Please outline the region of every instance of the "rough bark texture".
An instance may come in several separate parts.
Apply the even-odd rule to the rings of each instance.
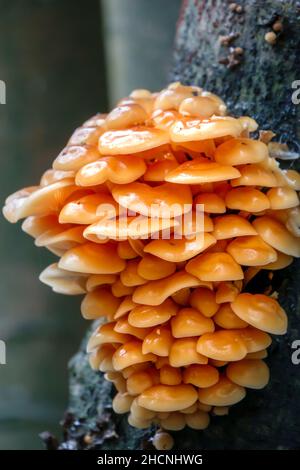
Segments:
[[[193,1],[184,2],[178,25],[176,40],[173,79],[200,85],[219,94],[227,101],[230,111],[237,115],[248,114],[256,118],[263,129],[273,129],[279,138],[297,148],[300,130],[296,120],[300,109],[291,102],[292,82],[300,77],[296,56],[299,49],[299,5],[293,1],[240,1],[242,12],[232,12],[227,2],[219,0]],[[293,340],[300,339],[300,306],[298,296],[300,277],[299,263],[274,276],[273,288],[279,291],[279,300],[289,315],[289,330],[286,336],[275,338],[267,361],[271,370],[271,381],[266,389],[258,391],[249,391],[245,400],[231,409],[229,416],[213,418],[210,427],[203,432],[186,429],[178,433],[173,433],[177,449],[203,448],[208,449],[300,449],[300,403],[298,397],[300,393],[299,365],[294,365],[291,361]],[[89,368],[83,346],[70,363],[70,412],[64,424],[64,441],[61,448],[139,449],[149,445],[149,439],[155,430],[142,431],[131,428],[124,417],[116,416],[111,410],[111,386],[105,382],[99,373],[92,372]],[[281,18],[285,29],[278,36],[276,44],[272,47],[263,37],[277,18]],[[226,36],[232,33],[237,35],[228,48],[219,42],[219,35]],[[239,60],[230,48],[243,47],[244,53]],[[263,289],[266,278],[262,275],[255,287]]]

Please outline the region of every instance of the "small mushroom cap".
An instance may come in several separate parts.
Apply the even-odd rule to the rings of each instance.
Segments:
[[[214,227],[213,236],[218,240],[228,239],[236,237],[245,236],[256,235],[257,233],[249,221],[242,217],[238,215],[232,214],[221,216],[214,219]]]
[[[227,108],[223,102],[223,107],[215,100],[208,96],[193,96],[184,99],[181,103],[179,107],[179,112],[183,115],[187,115],[199,117],[203,119],[208,118],[214,115],[222,114],[224,113],[220,112]]]
[[[191,287],[195,287],[204,283],[200,281],[200,280],[184,271],[179,271],[174,274],[168,277],[161,280],[150,281],[142,286],[137,287],[133,295],[133,301],[140,304],[152,305],[154,306],[159,305],[164,302],[167,298],[171,296],[178,291],[184,288]]]
[[[199,410],[192,414],[187,414],[185,418],[187,426],[188,426],[193,429],[199,430],[203,430],[207,428],[209,425],[210,421],[210,417],[208,413],[204,411],[200,410]]]
[[[214,315],[213,320],[217,325],[225,329],[235,329],[244,328],[248,326],[248,323],[243,320],[236,315],[233,311],[229,303],[223,303],[220,307],[217,313]]]
[[[251,353],[248,353],[245,359],[263,359],[268,357],[268,354],[266,349],[261,349],[263,350]]]
[[[181,410],[193,405],[198,400],[197,392],[193,386],[184,384],[175,386],[161,385],[156,385],[145,391],[138,397],[138,404],[143,407],[156,412],[169,412]]]
[[[268,157],[268,148],[263,142],[249,139],[247,138],[234,138],[226,141],[217,147],[215,154],[215,159],[216,161],[226,165],[241,165],[251,163],[256,163],[260,162],[264,160]]]
[[[147,254],[139,261],[137,269],[138,274],[144,279],[150,280],[154,280],[161,279],[170,275],[174,273],[176,269],[176,264],[162,259],[158,257],[154,256],[150,254]]]
[[[263,269],[272,270],[279,270],[284,268],[290,265],[293,261],[293,257],[289,255],[287,255],[281,252],[277,252],[277,259],[276,261],[263,266]]]
[[[131,295],[134,291],[135,287],[133,286],[125,286],[119,277],[111,286],[111,288],[112,294],[116,297],[120,297],[127,296]]]
[[[136,252],[131,246],[128,240],[126,240],[118,242],[117,249],[118,255],[123,259],[133,259],[137,257],[138,256]]]
[[[78,273],[75,273],[63,270],[58,267],[57,263],[53,263],[43,270],[39,277],[40,281],[47,285],[51,287],[53,291],[59,293],[67,295],[78,295],[86,293],[86,276]]]
[[[171,320],[172,335],[176,338],[183,338],[188,337],[199,336],[205,333],[212,332],[215,330],[214,323],[211,319],[206,317],[197,310],[193,308],[182,308]]]
[[[173,293],[172,298],[178,305],[183,306],[188,306],[189,304],[189,299],[191,291],[191,289],[189,288],[185,288],[178,291],[174,294]]]
[[[300,256],[300,243],[299,239],[291,234],[284,225],[283,225],[278,221],[270,217],[266,216],[262,216],[255,219],[253,222],[254,227],[263,240],[274,248],[288,255],[298,257]]]
[[[212,282],[236,280],[243,279],[244,275],[240,266],[229,254],[220,252],[216,253],[211,253],[201,254],[188,262],[186,266],[186,271],[200,279],[201,281]]]
[[[87,291],[91,291],[95,290],[95,288],[106,285],[110,285],[117,281],[117,275],[115,274],[95,274],[93,275],[92,275],[87,278],[86,287]]]
[[[244,210],[249,212],[254,213],[260,212],[270,208],[270,202],[267,196],[262,192],[257,189],[250,187],[239,187],[231,190],[226,194],[225,199],[226,206],[230,209],[239,210]]]
[[[168,143],[169,141],[169,136],[165,131],[155,128],[149,128],[142,126],[129,129],[109,131],[106,132],[100,136],[98,148],[101,154],[106,155],[126,155],[152,149]]]
[[[53,168],[56,170],[71,171],[77,171],[83,166],[91,162],[98,160],[101,156],[96,146],[94,145],[67,145],[60,153],[54,161],[53,164]]]
[[[116,311],[119,306],[121,301],[112,294],[109,289],[104,287],[101,287],[86,294],[81,304],[81,310],[82,316],[86,319],[96,319],[105,316],[112,319]]]
[[[134,327],[128,323],[128,321],[127,316],[124,316],[118,320],[115,325],[114,330],[120,333],[127,334],[128,334],[142,340],[149,334],[151,333],[151,329],[149,328],[140,328]]]
[[[187,384],[191,384],[199,388],[206,388],[211,386],[217,383],[219,379],[219,373],[217,368],[207,364],[203,365],[193,364],[184,369],[183,374],[183,382]]]
[[[142,342],[138,341],[129,341],[117,349],[112,358],[113,368],[118,371],[128,367],[132,365],[150,361],[155,362],[156,358],[154,354],[149,353],[147,354],[143,354],[142,349]]]
[[[274,334],[279,334],[277,335],[285,334],[287,329],[287,317],[284,311],[276,300],[263,294],[255,294],[243,293],[238,295],[234,302],[231,303],[231,307],[235,314],[243,320],[253,326],[261,330]]]
[[[134,397],[129,395],[127,392],[123,393],[118,392],[115,396],[112,402],[112,406],[115,413],[119,414],[123,414],[129,412],[131,407],[131,405],[134,399]]]
[[[213,139],[225,136],[238,136],[243,131],[242,126],[239,120],[228,116],[224,117],[215,116],[206,120],[191,118],[182,118],[174,122],[170,128],[170,137],[173,142],[180,142],[195,141],[209,139]]]
[[[147,420],[155,418],[156,414],[156,413],[152,411],[142,407],[137,403],[137,399],[135,398],[132,403],[130,410],[131,415],[136,419],[141,420]]]
[[[217,304],[220,304],[234,301],[239,292],[239,288],[232,282],[228,281],[229,282],[221,282],[218,286],[216,291],[216,295],[215,299]]]
[[[236,262],[242,265],[247,266],[261,266],[266,265],[277,260],[277,254],[275,250],[269,245],[258,235],[248,236],[239,237],[234,240],[228,244],[226,250],[233,258]]]
[[[229,364],[226,369],[226,374],[229,379],[233,382],[244,387],[256,389],[260,389],[265,387],[269,381],[270,375],[268,366],[262,360],[258,359],[244,359],[234,363]]]
[[[140,305],[136,305],[129,314],[128,319],[129,323],[133,326],[141,328],[153,327],[162,324],[166,322],[174,315],[175,315],[179,308],[173,300],[168,297],[163,303],[157,306]]]
[[[92,369],[97,371],[99,370],[104,359],[107,357],[111,358],[115,350],[114,346],[110,344],[105,344],[97,348],[91,350],[89,354],[89,363]]]
[[[95,162],[90,163],[84,166],[77,172],[75,181],[77,185],[87,187],[105,183],[107,181],[117,184],[127,184],[133,182],[141,177],[146,172],[146,165],[144,160],[136,156],[130,155],[132,156],[103,157]]]
[[[126,341],[130,341],[131,337],[130,335],[118,333],[114,330],[115,322],[111,322],[100,326],[95,330],[89,339],[87,346],[87,352],[90,352],[101,345],[104,345],[114,343],[125,343]]]
[[[216,302],[216,298],[215,293],[211,290],[207,288],[203,287],[199,287],[194,289],[189,299],[191,307],[192,307],[199,311],[206,317],[212,317],[216,313],[220,306]]]
[[[166,385],[179,385],[182,381],[182,377],[180,369],[173,367],[169,365],[165,365],[161,367],[159,371],[160,375],[160,383]]]
[[[168,433],[160,431],[158,431],[154,436],[152,442],[156,450],[169,450],[173,448],[174,444],[174,440],[172,436]]]
[[[131,295],[128,295],[122,300],[118,308],[115,313],[114,318],[116,320],[129,313],[137,304],[135,304],[132,300],[132,299]]]
[[[83,227],[78,226],[69,228],[63,226],[47,230],[36,238],[35,245],[39,247],[52,247],[59,250],[66,251],[76,246],[85,242],[83,235]]]
[[[209,358],[221,361],[236,361],[244,358],[248,351],[245,343],[238,332],[235,330],[220,330],[213,333],[208,333],[203,335],[198,339],[197,346],[197,351],[201,354]]]
[[[134,125],[143,124],[148,116],[146,112],[143,107],[136,103],[130,103],[115,107],[106,117],[105,122],[107,129],[120,129],[130,127]]]
[[[245,388],[233,383],[229,379],[225,377],[221,377],[218,383],[210,387],[202,389],[199,389],[198,393],[200,401],[205,404],[215,406],[229,406],[237,403],[245,397],[246,393]]]
[[[85,243],[66,252],[61,258],[59,262],[59,267],[65,270],[91,274],[113,274],[122,271],[125,267],[125,262],[120,258],[116,252],[116,248],[114,244],[97,245],[93,243]]]
[[[63,171],[51,169],[47,169],[43,174],[40,180],[40,186],[48,186],[59,181],[66,180],[66,179],[75,181],[75,172],[73,171]]]
[[[178,165],[178,164],[177,160],[173,157],[173,159],[169,158],[167,158],[163,160],[159,160],[154,162],[149,165],[143,177],[144,181],[146,181],[163,182],[170,171],[174,170]]]
[[[190,211],[192,202],[192,196],[190,188],[186,185],[182,186],[180,191],[177,191],[173,183],[166,183],[153,187],[143,183],[135,182],[128,184],[114,186],[112,190],[113,197],[121,206],[126,208],[139,214],[153,218],[167,218],[179,216],[186,212]]]
[[[177,339],[172,344],[169,356],[169,362],[172,367],[179,367],[186,366],[192,364],[207,364],[208,360],[205,356],[197,352],[197,338],[183,338]]]
[[[288,186],[296,191],[300,191],[300,174],[298,171],[290,169],[286,170],[282,170],[282,172],[284,176],[285,182],[286,182]]]
[[[56,215],[52,214],[53,215],[41,216],[30,216],[25,219],[22,224],[22,230],[26,233],[34,238],[36,238],[49,229],[56,228],[60,227]]]
[[[137,286],[145,284],[148,281],[142,277],[138,272],[139,259],[133,259],[127,261],[125,269],[120,273],[120,280],[124,286],[130,287]]]
[[[165,180],[171,183],[182,184],[198,184],[221,181],[225,181],[229,179],[237,178],[240,176],[240,172],[235,168],[231,166],[222,165],[199,157],[198,159],[187,161],[168,173]]]
[[[272,188],[278,186],[277,179],[275,173],[261,165],[257,164],[251,164],[247,165],[239,166],[238,169],[240,172],[241,176],[232,181],[232,186],[257,186],[270,187]]]
[[[77,187],[73,184],[72,180],[62,180],[45,187],[41,187],[37,186],[18,191],[7,198],[3,210],[3,215],[9,222],[14,223],[23,218],[30,216],[41,216],[59,213],[65,201],[71,194],[77,190]]]
[[[159,326],[153,330],[145,337],[143,341],[142,350],[143,354],[152,353],[158,356],[166,357],[170,355],[169,354],[173,340],[170,330],[166,327]]]
[[[218,214],[226,212],[226,208],[224,200],[218,194],[212,193],[202,193],[198,195],[197,195],[194,201],[194,203],[196,206],[200,204],[204,204],[204,211],[210,213],[216,213]]]
[[[174,263],[185,261],[190,259],[205,250],[216,242],[215,238],[208,233],[203,233],[203,237],[199,236],[195,236],[194,238],[168,239],[153,240],[145,246],[144,252],[149,253],[164,260]]]
[[[270,336],[265,332],[255,328],[249,327],[238,330],[236,330],[240,335],[242,339],[246,345],[248,353],[255,353],[270,346],[272,340]]]
[[[186,421],[184,416],[182,413],[178,412],[173,412],[169,414],[169,416],[162,420],[160,420],[160,424],[162,428],[163,429],[175,431],[179,431],[183,429],[186,425]]]
[[[97,208],[101,205],[106,205],[108,210],[110,203],[114,208],[114,201],[111,195],[101,192],[96,194],[90,194],[73,200],[64,205],[59,215],[59,219],[60,223],[85,224],[91,224],[97,222],[101,216],[101,214],[97,215]]]
[[[127,390],[130,395],[137,395],[141,394],[141,393],[154,385],[155,383],[153,375],[150,373],[148,369],[147,369],[143,371],[138,371],[129,376],[126,383],[127,385]]]

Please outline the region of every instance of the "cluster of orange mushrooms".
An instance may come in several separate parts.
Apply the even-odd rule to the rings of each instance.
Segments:
[[[269,334],[283,335],[287,328],[287,316],[276,299],[276,292],[254,294],[247,292],[247,284],[262,269],[270,272],[287,267],[300,253],[300,212],[297,192],[300,188],[300,176],[295,170],[281,170],[277,161],[269,155],[267,136],[254,140],[248,136],[258,128],[256,122],[248,117],[227,117],[225,103],[218,97],[197,87],[175,83],[158,93],[136,89],[107,115],[95,115],[75,131],[67,145],[54,161],[53,168],[44,172],[39,185],[20,190],[7,199],[3,214],[12,223],[24,218],[22,229],[35,238],[35,245],[49,248],[60,260],[46,268],[39,278],[56,292],[72,295],[85,294],[81,307],[83,317],[90,320],[102,319],[87,344],[91,367],[105,373],[105,378],[114,383],[117,393],[113,401],[113,410],[118,413],[129,413],[129,424],[138,428],[148,428],[153,422],[166,430],[180,430],[186,426],[204,430],[210,422],[210,414],[223,415],[229,413],[227,408],[245,398],[247,388],[260,389],[269,382],[269,370],[264,361],[271,338]],[[191,214],[188,230],[181,237],[175,236],[180,220],[189,210]],[[197,212],[203,216],[199,227],[195,222]]]

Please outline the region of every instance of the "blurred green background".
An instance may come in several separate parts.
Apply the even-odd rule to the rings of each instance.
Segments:
[[[43,0],[0,0],[0,79],[6,83],[6,104],[0,105],[0,148],[1,170],[0,199],[2,204],[6,196],[19,188],[36,183],[63,146],[74,128],[96,112],[108,110],[108,102],[113,103],[136,87],[148,87],[154,90],[165,85],[170,64],[175,25],[181,0],[107,0],[99,1]],[[0,340],[6,341],[7,365],[0,365],[0,449],[42,449],[39,433],[47,429],[60,437],[59,421],[66,407],[68,386],[67,365],[69,359],[75,352],[87,326],[79,314],[80,298],[56,295],[38,281],[38,274],[55,259],[51,254],[33,245],[33,241],[16,226],[9,224],[0,217]]]

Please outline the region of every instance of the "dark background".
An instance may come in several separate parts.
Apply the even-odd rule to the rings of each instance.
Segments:
[[[37,183],[42,172],[48,167],[64,145],[73,129],[95,112],[108,110],[108,104],[127,94],[135,87],[148,87],[154,90],[163,86],[167,80],[176,21],[181,0],[104,0],[100,3],[93,0],[0,0],[0,79],[6,83],[6,105],[0,105],[0,194],[1,206],[7,195],[22,187]],[[68,395],[67,362],[77,348],[87,326],[79,314],[79,298],[59,296],[38,281],[38,274],[53,261],[53,256],[44,250],[34,246],[31,238],[21,232],[20,227],[9,224],[0,217],[0,340],[6,341],[7,365],[0,365],[0,449],[37,449],[42,447],[38,434],[46,429],[60,435],[59,422],[66,407]]]

